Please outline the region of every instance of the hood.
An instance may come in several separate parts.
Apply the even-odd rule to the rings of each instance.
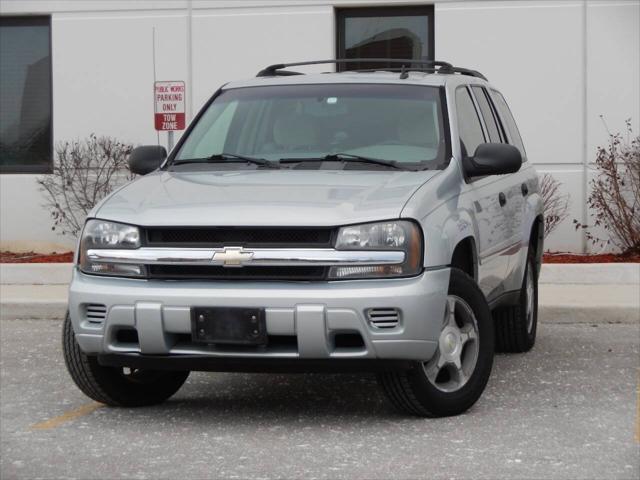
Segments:
[[[137,179],[114,193],[97,209],[95,217],[143,226],[229,226],[233,225],[254,226],[284,225],[289,226],[333,226],[370,221],[399,218],[403,207],[417,189],[440,171],[435,171],[291,170],[244,170],[238,171],[157,172]]]

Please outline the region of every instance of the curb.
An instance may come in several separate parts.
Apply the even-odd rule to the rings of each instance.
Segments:
[[[0,310],[0,320],[25,320],[29,319],[34,320],[61,320],[65,318],[67,307],[67,301],[39,301],[35,300],[25,301],[14,300],[9,302],[2,302]]]
[[[593,264],[543,264],[540,274],[539,284],[581,284],[585,285],[592,284],[605,284],[609,285],[618,284],[640,284],[640,263],[597,263]]]
[[[638,309],[631,307],[611,307],[605,306],[578,308],[574,306],[552,305],[539,305],[539,321],[543,324],[640,324]],[[27,302],[14,301],[2,304],[0,311],[0,320],[40,320],[44,321],[53,320],[61,320],[65,318],[67,307],[67,301],[32,301]]]
[[[640,316],[638,308],[629,306],[621,307],[602,306],[580,307],[561,305],[548,305],[550,306],[539,305],[539,322],[545,324],[640,324]]]
[[[571,302],[568,295],[562,295],[560,300],[545,299],[544,291],[539,308],[539,319],[541,323],[568,324],[640,324],[640,304],[632,302],[621,302],[613,301],[596,303],[592,301],[591,304]],[[28,319],[51,320],[63,319],[67,310],[66,286],[44,286],[39,289],[42,298],[36,300],[33,295],[15,294],[6,296],[0,304],[0,320]],[[585,291],[584,298],[588,298],[590,293]],[[602,286],[611,289],[614,285]],[[580,289],[579,284],[571,287]]]
[[[68,287],[65,283],[58,285],[0,285],[0,320],[13,319],[57,319],[64,318],[67,309]]]
[[[577,308],[570,306],[547,306],[541,305],[539,311],[539,321],[543,324],[639,324],[638,315],[638,310],[630,307],[620,307],[616,308],[606,307]],[[67,307],[67,302],[32,302],[28,303],[20,302],[3,303],[0,312],[0,320],[40,320],[44,321],[53,320],[61,320],[65,318]]]
[[[640,324],[640,264],[584,264],[578,265],[556,264],[544,264],[540,277],[541,297],[539,308],[540,323],[568,324],[572,323],[595,324],[621,323],[630,324]],[[59,264],[0,264],[0,319],[64,319],[67,307],[67,286],[70,281],[73,263]]]

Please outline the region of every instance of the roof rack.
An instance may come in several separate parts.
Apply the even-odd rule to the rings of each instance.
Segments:
[[[303,75],[303,73],[284,69],[290,67],[324,64],[339,64],[359,62],[377,62],[395,64],[401,65],[399,68],[383,67],[375,69],[349,70],[358,72],[377,71],[400,71],[402,78],[407,78],[407,72],[412,71],[418,71],[430,73],[435,73],[452,74],[456,73],[475,77],[487,80],[485,76],[478,71],[460,67],[456,67],[447,62],[432,60],[408,59],[370,58],[351,58],[349,59],[340,59],[322,60],[275,64],[268,66],[257,73],[257,77],[287,76],[296,75]]]

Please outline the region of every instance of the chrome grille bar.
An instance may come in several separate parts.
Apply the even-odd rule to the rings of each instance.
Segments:
[[[211,249],[193,248],[154,248],[145,247],[137,249],[88,249],[87,256],[92,262],[161,265],[206,265],[232,267],[255,266],[347,266],[401,264],[405,259],[405,253],[401,251],[389,251],[363,250],[351,251],[319,248],[315,249],[270,249],[266,248],[246,249],[239,247],[231,247]]]

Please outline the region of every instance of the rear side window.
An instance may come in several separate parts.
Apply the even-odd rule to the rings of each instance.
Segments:
[[[497,109],[502,121],[502,122],[509,134],[510,142],[520,150],[524,162],[526,159],[526,154],[523,143],[513,116],[503,96],[498,92],[492,89],[492,96]]]
[[[478,145],[485,142],[485,140],[481,124],[474,104],[467,88],[458,88],[456,91],[456,103],[458,122],[458,127],[462,151],[463,156],[472,156]]]
[[[472,89],[486,126],[488,133],[490,142],[495,143],[501,143],[502,141],[500,134],[500,130],[492,107],[489,102],[484,88],[473,85]]]

